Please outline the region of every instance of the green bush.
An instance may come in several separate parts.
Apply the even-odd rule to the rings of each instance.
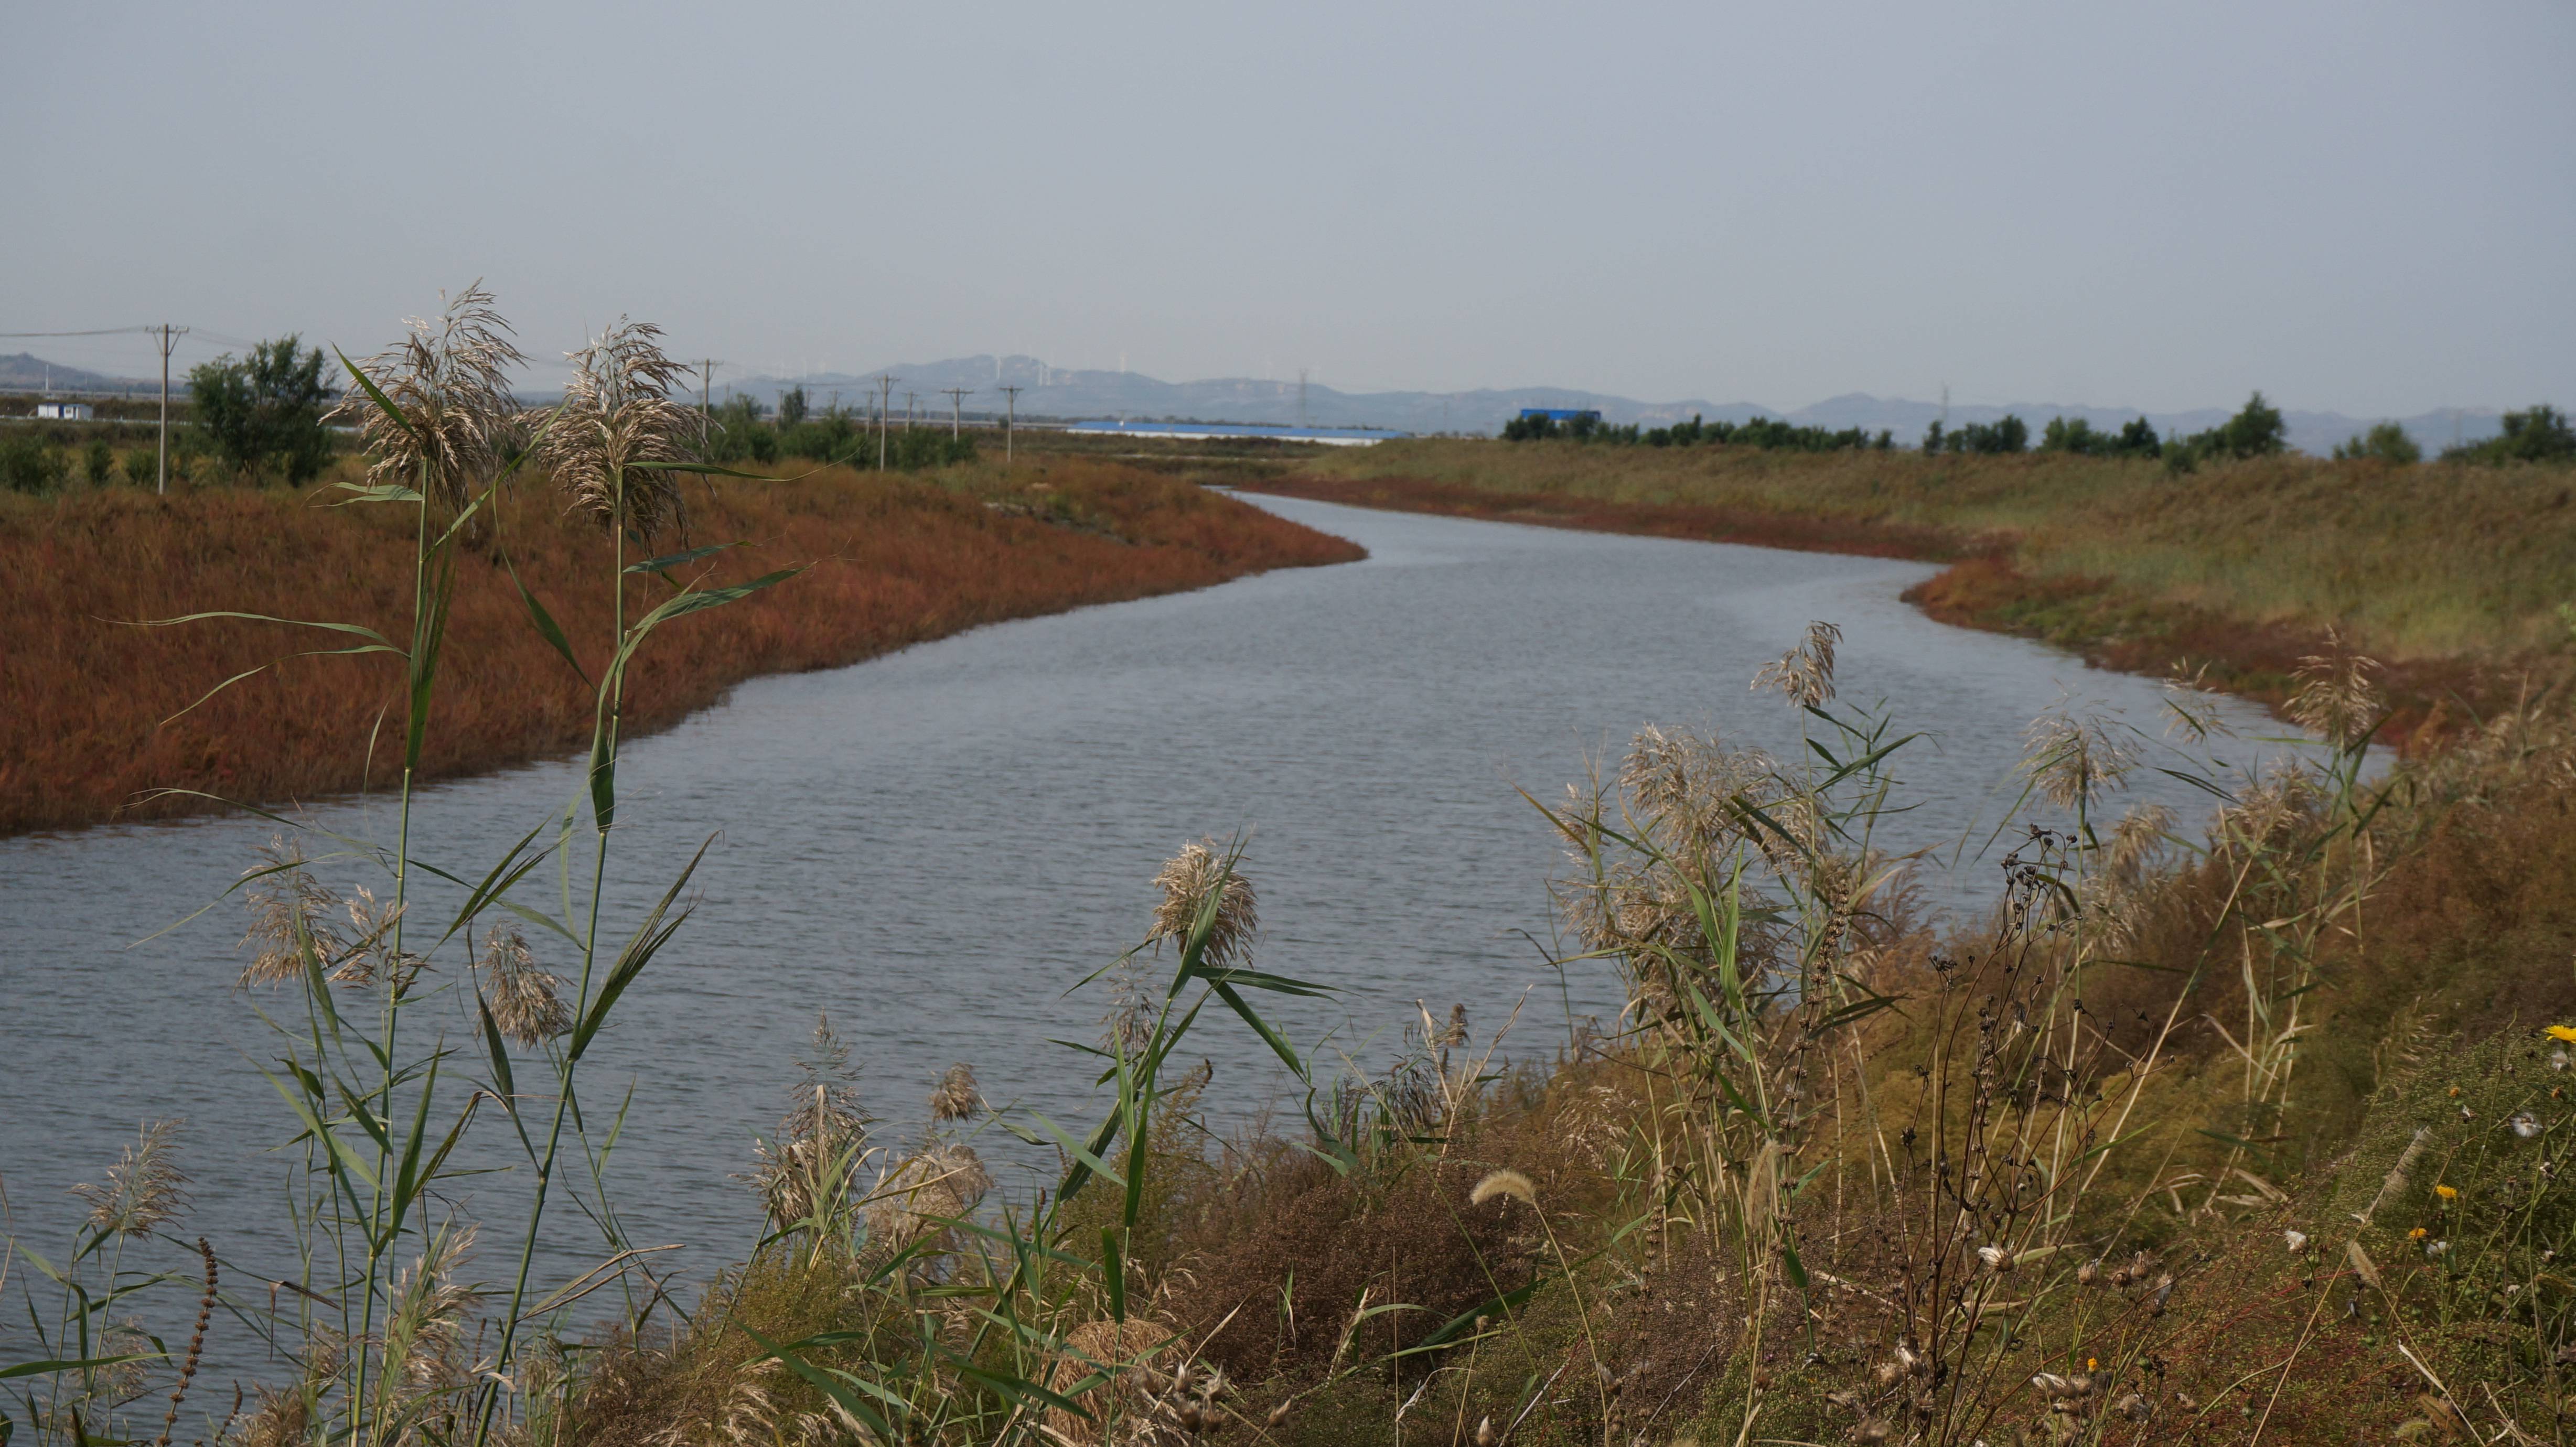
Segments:
[[[15,429],[0,434],[0,489],[24,493],[40,493],[58,488],[66,480],[69,470],[67,458],[51,441],[40,435]]]
[[[334,446],[323,420],[336,395],[322,381],[323,356],[319,349],[301,349],[299,336],[292,335],[254,346],[246,360],[237,361],[229,354],[190,370],[191,405],[197,429],[216,458],[245,483],[272,469],[297,487],[317,476],[330,461]]]
[[[130,450],[123,459],[123,472],[128,483],[138,487],[157,487],[159,464],[157,447]]]
[[[113,480],[117,462],[109,442],[103,437],[92,437],[84,452],[84,479],[93,487],[108,486]]]
[[[2513,461],[2540,462],[2561,462],[2576,460],[2576,428],[2571,428],[2568,418],[2549,405],[2539,405],[2525,411],[2504,413],[2502,433],[2498,437],[2476,444],[2445,450],[2442,458],[2495,465]]]
[[[2402,427],[2394,422],[2383,422],[2373,426],[2365,433],[2335,447],[2332,455],[2337,461],[2373,458],[2401,465],[2411,465],[2421,460],[2421,449]]]

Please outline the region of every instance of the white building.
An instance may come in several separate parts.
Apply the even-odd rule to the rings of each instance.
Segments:
[[[40,419],[85,421],[93,418],[93,409],[89,403],[61,401],[44,401],[37,404],[35,416]]]

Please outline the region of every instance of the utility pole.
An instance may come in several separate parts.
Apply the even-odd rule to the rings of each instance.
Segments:
[[[697,364],[701,374],[701,448],[702,454],[708,444],[711,419],[710,394],[712,371],[722,363],[714,359],[703,359]]]
[[[915,424],[916,404],[919,393],[907,390],[907,431],[912,430]]]
[[[878,426],[880,438],[880,450],[879,469],[881,473],[887,466],[887,421],[890,404],[891,387],[897,379],[888,374],[880,374],[880,395]]]
[[[943,394],[952,396],[952,441],[960,436],[962,397],[975,390],[957,387],[941,390]]]
[[[161,360],[157,494],[166,495],[168,472],[169,433],[169,362],[176,335],[187,334],[188,328],[174,328],[165,322],[159,329],[158,344]]]
[[[1298,408],[1299,426],[1303,428],[1308,426],[1308,398],[1307,369],[1301,367],[1298,388]]]
[[[1006,423],[1006,465],[1012,461],[1015,438],[1015,419],[1016,397],[1023,387],[1015,384],[996,388],[1006,394],[1007,400]]]

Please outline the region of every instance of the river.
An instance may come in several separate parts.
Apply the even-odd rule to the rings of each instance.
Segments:
[[[1520,1047],[1544,1053],[1574,1015],[1616,1013],[1606,973],[1545,968],[1551,838],[1515,785],[1547,798],[1647,721],[1705,726],[1777,748],[1795,744],[1791,712],[1747,680],[1819,618],[1845,628],[1839,679],[1846,705],[1884,699],[1917,740],[1896,757],[1910,812],[1885,836],[1902,849],[1983,841],[2014,794],[2022,726],[2068,691],[2156,736],[2160,690],[2021,640],[1943,627],[1898,600],[1924,564],[1533,528],[1261,498],[1258,505],[1365,544],[1368,560],[985,628],[845,669],[754,681],[680,726],[628,748],[614,867],[626,905],[657,892],[710,834],[695,916],[628,995],[588,1063],[592,1101],[635,1087],[613,1178],[634,1240],[685,1242],[694,1267],[739,1256],[759,1224],[742,1172],[756,1131],[770,1127],[818,1010],[851,1046],[863,1096],[891,1140],[918,1128],[932,1077],[953,1061],[972,1061],[988,1096],[1087,1123],[1089,1069],[1051,1039],[1093,1039],[1103,1002],[1069,987],[1141,937],[1159,863],[1188,838],[1244,832],[1260,903],[1262,968],[1336,987],[1330,1001],[1278,1001],[1274,1012],[1324,1058],[1381,1059],[1418,999],[1490,1031],[1524,998]],[[233,989],[244,911],[234,902],[139,945],[227,887],[275,826],[233,817],[0,840],[0,1172],[21,1229],[57,1242],[75,1211],[65,1189],[100,1172],[141,1118],[186,1117],[195,1224],[266,1274],[286,1274],[270,1229],[289,1117],[250,1063],[274,1053],[249,997]],[[474,873],[572,795],[578,768],[562,761],[427,789],[415,813],[425,856]],[[1213,1060],[1217,1099],[1238,1110],[1276,1086],[1278,1070],[1245,1030],[1215,1019],[1188,1052]],[[1979,909],[1995,892],[1995,853],[1969,850],[1926,882],[1941,905]],[[321,805],[313,823],[387,838],[382,800]],[[2206,796],[2143,770],[2134,794],[2199,819]],[[421,1024],[471,1044],[451,998]],[[2252,733],[2274,732],[2256,709],[2228,701],[2221,712]],[[997,1161],[1032,1156],[1003,1138]]]

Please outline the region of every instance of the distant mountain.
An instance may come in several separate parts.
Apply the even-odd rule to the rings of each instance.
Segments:
[[[1524,407],[1595,408],[1611,423],[1661,425],[1693,417],[1738,422],[1761,416],[1834,429],[1891,430],[1900,444],[1915,445],[1944,408],[1935,403],[1851,393],[1789,411],[1741,401],[1719,404],[1701,398],[1657,403],[1569,388],[1536,387],[1441,393],[1410,391],[1347,393],[1319,384],[1237,378],[1172,383],[1129,372],[1052,368],[1035,357],[982,355],[924,363],[898,363],[881,370],[894,377],[892,406],[900,412],[911,392],[918,416],[944,415],[950,404],[942,389],[969,388],[962,405],[972,414],[1002,411],[1001,385],[1021,386],[1017,407],[1022,417],[1162,419],[1373,427],[1418,433],[1456,432],[1490,436]],[[1947,410],[1950,426],[2019,415],[2036,435],[2051,417],[2062,416],[2111,428],[2143,414],[2164,434],[2205,430],[2228,419],[2233,406],[2167,413],[2071,404],[2018,402],[2001,405],[1953,404]],[[786,388],[802,384],[815,406],[827,405],[835,394],[852,409],[873,403],[877,389],[873,373],[749,378],[725,388],[772,404]],[[2397,419],[2430,455],[2458,441],[2477,442],[2500,432],[2499,413],[2492,409],[2445,409]],[[2329,412],[2285,411],[2289,441],[2301,451],[2323,454],[2380,420]]]
[[[27,352],[11,356],[0,356],[0,391],[40,393],[49,389],[55,392],[157,392],[158,382],[114,377],[47,361]]]

